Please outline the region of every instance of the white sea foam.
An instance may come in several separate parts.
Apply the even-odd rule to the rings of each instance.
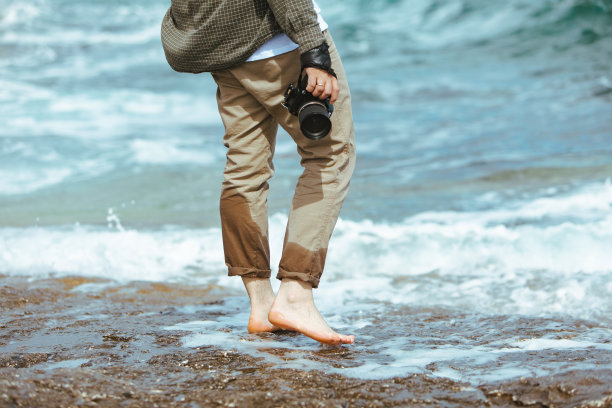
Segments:
[[[384,378],[421,373],[475,383],[501,380],[518,376],[549,375],[565,368],[565,361],[545,363],[517,357],[535,351],[591,353],[612,351],[608,342],[612,291],[612,266],[608,253],[612,239],[612,186],[609,182],[590,185],[566,194],[550,189],[549,196],[505,205],[485,211],[421,213],[396,223],[383,223],[366,220],[340,220],[334,235],[323,281],[315,295],[317,303],[331,325],[341,331],[358,332],[358,343],[352,346],[356,357],[347,368],[331,367],[325,358],[318,357],[319,345],[301,336],[279,339],[246,335],[243,326],[249,317],[246,297],[228,298],[223,305],[206,305],[207,313],[220,306],[224,312],[217,317],[197,318],[166,329],[185,333],[182,342],[185,347],[213,346],[264,358],[279,367],[322,370],[362,378]],[[225,276],[220,230],[171,227],[153,230],[132,230],[121,226],[120,215],[109,209],[109,228],[70,226],[51,228],[0,228],[0,273],[36,277],[75,275],[109,278],[121,282],[136,280],[165,281],[199,284],[215,284],[228,289],[240,289],[241,280]],[[452,340],[418,334],[379,336],[371,328],[381,324],[376,319],[377,308],[390,302],[416,309],[440,307],[465,313],[509,315],[564,315],[591,319],[601,324],[577,336],[561,337],[555,327],[538,327],[541,333],[524,339],[511,332],[487,339],[486,332],[479,332],[486,341],[470,342],[470,336],[483,324],[467,320],[461,323],[475,326],[456,329],[458,336]],[[272,264],[278,265],[287,216],[277,213],[270,218]],[[5,149],[4,154],[31,154],[28,143]],[[606,364],[585,361],[579,367],[601,369]],[[99,290],[105,283],[80,287],[75,290]],[[183,308],[182,313],[198,313],[198,307]],[[480,198],[482,202],[497,203],[490,195]],[[454,326],[453,320],[434,324]],[[288,350],[281,359],[277,353]]]
[[[13,4],[3,5],[3,11],[0,15],[0,28],[9,27],[18,24],[22,24],[30,21],[37,17],[41,14],[41,10],[37,5],[27,2],[10,2]]]
[[[22,82],[12,81],[8,81],[0,79],[0,101],[15,103],[20,103],[31,100],[46,99],[50,99],[54,97],[54,93],[47,89]]]
[[[331,242],[323,283],[317,292],[323,308],[353,308],[355,299],[419,306],[441,306],[488,313],[541,315],[564,314],[607,321],[612,312],[609,300],[612,296],[612,211],[612,185],[606,183],[593,185],[562,196],[538,199],[519,205],[479,212],[419,214],[395,224],[340,220]],[[0,229],[0,272],[23,275],[77,274],[110,278],[122,281],[138,280],[212,282],[225,286],[240,287],[237,279],[226,278],[220,232],[219,228],[201,229],[168,228],[160,230],[123,230],[77,226],[58,228]],[[278,265],[286,219],[286,215],[276,214],[270,220],[272,265]]]
[[[64,168],[38,169],[39,170],[30,169],[0,169],[0,195],[9,195],[27,193],[46,187],[60,183],[74,173],[70,168],[62,167]]]
[[[22,156],[28,157],[29,166],[25,167],[22,165],[0,166],[0,195],[15,195],[28,193],[59,184],[74,176],[84,176],[91,177],[111,170],[114,166],[108,161],[103,159],[99,160],[94,159],[64,160],[53,151],[34,154],[34,149],[24,145],[21,151]]]
[[[132,134],[150,133],[167,127],[168,117],[179,128],[183,126],[196,126],[217,125],[221,127],[218,111],[213,98],[196,98],[187,93],[168,93],[164,95],[134,90],[119,90],[101,94],[59,95],[55,93],[24,85],[13,85],[0,92],[0,98],[7,100],[14,98],[19,99],[23,90],[29,94],[28,98],[36,99],[48,105],[43,116],[37,111],[15,109],[11,117],[7,118],[5,127],[0,128],[0,136],[12,136],[19,135],[23,137],[56,135],[72,137],[78,139],[110,139]]]
[[[496,381],[520,376],[547,375],[558,371],[563,364],[551,362],[543,365],[537,360],[533,361],[518,357],[523,353],[535,350],[562,350],[566,352],[573,350],[612,350],[607,341],[610,331],[595,331],[572,340],[545,337],[517,340],[513,331],[494,336],[487,342],[472,343],[462,330],[473,334],[479,323],[471,327],[463,327],[474,323],[464,322],[455,331],[462,342],[438,342],[444,338],[411,336],[374,336],[366,330],[359,333],[357,342],[351,346],[352,358],[347,367],[330,366],[327,358],[314,358],[322,348],[317,343],[302,336],[277,339],[273,336],[259,336],[245,334],[243,325],[248,319],[247,299],[241,298],[230,298],[222,305],[210,305],[187,309],[183,308],[180,312],[197,314],[201,310],[215,314],[218,308],[220,313],[212,320],[193,320],[163,328],[167,330],[183,332],[182,343],[184,347],[193,348],[204,346],[213,346],[229,351],[237,351],[273,362],[276,367],[304,369],[314,369],[362,378],[386,378],[414,373],[422,373],[476,383],[487,381]],[[582,369],[594,368],[595,364],[583,361]],[[335,313],[332,317],[344,314],[336,310],[327,313]],[[337,321],[332,323],[333,327],[338,327]],[[278,357],[284,350],[288,353]],[[552,329],[550,337],[556,335]],[[357,329],[354,325],[351,330]]]
[[[150,25],[139,30],[130,32],[92,32],[85,29],[66,29],[57,32],[52,36],[35,33],[22,33],[8,32],[0,37],[0,41],[8,43],[16,43],[24,45],[31,44],[38,45],[42,44],[57,45],[73,45],[86,44],[97,45],[107,43],[126,45],[135,45],[144,44],[148,42],[159,38],[159,27],[156,25]]]
[[[3,11],[0,15],[0,41],[24,44],[96,44],[105,43],[128,44],[141,44],[159,38],[159,21],[167,9],[167,5],[162,2],[140,6],[136,4],[124,5],[115,5],[109,15],[106,5],[89,4],[83,7],[84,18],[72,24],[62,24],[54,15],[57,11],[57,5],[52,2],[41,0],[36,1],[11,1],[9,5],[3,5]],[[98,17],[104,17],[104,23],[114,25],[115,29],[111,31],[103,25]],[[71,11],[75,13],[80,13],[79,7],[75,4]],[[11,29],[17,27],[22,28],[22,33]],[[76,23],[83,24],[79,27]],[[50,30],[54,35],[49,35]]]
[[[191,165],[206,166],[223,160],[225,152],[221,143],[211,147],[201,138],[176,138],[166,137],[162,139],[139,139],[116,140],[109,142],[97,140],[76,144],[67,138],[63,140],[58,140],[55,147],[41,143],[37,138],[24,138],[20,141],[0,142],[0,195],[8,196],[29,193],[79,178],[93,178],[112,171],[124,161],[139,164],[166,165]]]
[[[609,182],[584,188],[572,194],[550,198],[543,198],[511,207],[477,212],[422,213],[407,219],[401,224],[377,224],[370,222],[339,221],[328,259],[331,281],[348,279],[358,282],[333,295],[336,300],[359,296],[385,301],[422,305],[441,305],[503,313],[525,313],[529,314],[564,313],[605,316],[611,312],[608,299],[611,295],[612,259],[612,187]]]
[[[40,276],[73,274],[114,279],[120,282],[135,280],[166,281],[181,279],[189,279],[192,274],[202,273],[204,278],[215,270],[218,274],[224,265],[219,231],[215,229],[200,231],[168,230],[152,232],[143,232],[127,230],[119,231],[113,228],[103,229],[89,228],[77,225],[73,227],[47,229],[34,227],[25,229],[7,228],[0,230],[0,269],[11,274]]]
[[[134,153],[134,158],[136,162],[142,163],[165,164],[178,164],[183,163],[206,164],[211,164],[218,158],[210,152],[202,149],[195,149],[187,147],[181,147],[181,140],[150,140],[136,139],[131,142],[131,148]]]
[[[398,32],[410,36],[410,47],[429,48],[441,47],[475,41],[485,40],[542,24],[554,22],[563,17],[576,3],[572,0],[556,1],[553,7],[547,2],[535,2],[527,0],[515,0],[510,2],[496,3],[479,0],[453,0],[441,2],[433,2],[429,0],[418,0],[406,2],[394,2],[383,5],[376,3],[364,3],[358,7],[353,7],[353,13],[359,13],[364,26],[371,29],[377,34],[385,34],[397,37]],[[356,17],[341,4],[322,4],[323,14],[331,23],[356,21]],[[368,45],[363,43],[357,46],[367,51]]]
[[[528,351],[550,349],[571,349],[593,347],[597,344],[589,342],[566,339],[555,339],[538,338],[534,339],[528,339],[514,343],[513,346]],[[601,347],[612,350],[612,346],[601,345]]]

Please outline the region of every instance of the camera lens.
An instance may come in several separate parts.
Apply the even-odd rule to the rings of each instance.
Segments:
[[[331,122],[329,118],[329,113],[326,107],[323,103],[317,101],[305,104],[301,108],[298,115],[300,126],[303,134],[307,137],[313,140],[318,140],[326,136],[331,129]]]

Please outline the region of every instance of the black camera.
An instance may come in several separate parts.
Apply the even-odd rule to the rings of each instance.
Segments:
[[[291,114],[298,116],[301,130],[304,135],[310,139],[315,140],[321,139],[328,134],[332,126],[330,118],[333,112],[333,105],[329,103],[329,98],[324,100],[320,100],[305,89],[308,82],[308,78],[306,75],[302,78],[298,79],[297,86],[292,82],[285,92],[283,106],[288,109]]]

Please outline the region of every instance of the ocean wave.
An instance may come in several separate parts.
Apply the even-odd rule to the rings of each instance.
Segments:
[[[608,281],[612,275],[612,256],[609,251],[612,240],[612,187],[609,182],[557,197],[537,199],[517,205],[475,212],[433,212],[418,214],[398,224],[387,224],[347,221],[339,222],[328,264],[334,272],[333,280],[351,279],[358,282],[348,294],[336,293],[339,297],[368,293],[368,297],[381,301],[458,307],[468,310],[486,310],[504,313],[570,313],[605,316],[610,307],[605,299],[611,295],[612,285]]]
[[[83,158],[79,160],[67,160],[59,156],[54,151],[46,154],[33,154],[26,149],[22,154],[31,157],[28,167],[11,159],[11,166],[0,166],[0,196],[11,196],[30,193],[60,184],[74,177],[85,178],[91,178],[110,171],[115,168],[109,161],[102,159]]]
[[[3,5],[3,11],[0,15],[0,29],[5,29],[14,27],[19,25],[23,25],[31,22],[41,15],[42,12],[40,2],[35,1],[29,2],[12,1],[9,5]]]
[[[31,192],[60,183],[74,173],[70,168],[53,168],[51,169],[40,169],[36,170],[30,169],[12,169],[10,170],[0,169],[0,195],[9,195],[22,194]]]
[[[477,212],[422,213],[395,224],[340,220],[331,242],[322,292],[322,302],[350,302],[357,299],[413,305],[458,307],[463,310],[485,310],[498,313],[553,314],[557,313],[604,319],[610,314],[609,298],[612,293],[612,258],[609,251],[612,240],[612,186],[608,183],[594,185],[554,198],[543,198],[510,207]],[[220,230],[216,228],[205,229],[165,228],[161,230],[131,230],[120,225],[120,216],[110,210],[107,229],[92,226],[12,228],[0,228],[0,273],[35,276],[62,275],[83,275],[114,279],[123,282],[133,280],[174,281],[239,286],[239,281],[226,278]],[[273,265],[278,265],[286,221],[286,215],[276,214],[270,218],[270,235]]]
[[[339,28],[347,41],[351,43],[354,51],[370,52],[374,45],[385,39],[388,45],[402,49],[426,49],[466,45],[485,44],[493,40],[510,36],[520,38],[557,37],[568,31],[574,37],[574,29],[590,30],[600,36],[611,36],[612,4],[606,0],[550,0],[534,1],[524,0],[502,1],[472,0],[418,0],[416,1],[354,2],[349,6],[346,2],[334,5],[322,3],[323,10],[332,28]]]
[[[56,46],[77,45],[97,45],[107,43],[118,45],[130,45],[145,44],[151,41],[158,41],[159,37],[159,28],[154,26],[149,26],[137,31],[123,32],[93,32],[89,31],[85,28],[81,29],[71,29],[53,30],[53,34],[43,33],[23,33],[10,31],[0,36],[0,41],[7,43],[11,43],[25,45],[52,45]]]
[[[11,116],[6,118],[5,125],[0,131],[0,136],[11,136],[20,135],[24,137],[57,135],[82,139],[112,139],[134,134],[152,134],[167,126],[168,118],[172,118],[176,126],[200,126],[221,125],[214,99],[198,98],[185,92],[156,93],[134,89],[110,89],[97,92],[70,94],[61,94],[44,89],[15,82],[0,92],[0,100],[24,100],[21,104],[12,107]],[[29,104],[30,100],[36,100],[35,109]]]
[[[180,140],[152,140],[138,139],[131,142],[130,146],[133,151],[134,160],[139,163],[154,164],[186,164],[188,163],[201,165],[214,163],[220,159],[216,155],[202,149],[193,149],[181,146]]]
[[[523,0],[501,1],[473,0],[427,0],[367,2],[351,0],[339,3],[321,2],[321,7],[334,32],[338,31],[354,46],[361,41],[363,50],[369,47],[366,43],[386,38],[389,44],[403,43],[407,48],[435,48],[456,45],[481,43],[509,35],[522,37],[555,36],[578,29],[589,31],[584,35],[592,37],[609,36],[612,32],[610,25],[612,18],[612,3],[607,0],[545,0],[535,1]],[[0,17],[0,41],[4,43],[70,45],[124,44],[133,46],[159,40],[159,23],[169,4],[163,1],[146,2],[83,4],[65,0],[60,6],[61,17],[57,14],[58,8],[53,2],[39,0],[34,2],[12,1]],[[71,18],[72,24],[65,24],[64,18]]]
[[[139,26],[149,23],[160,23],[162,17],[168,7],[168,3],[162,0],[154,1],[125,1],[86,3],[70,0],[33,0],[29,1],[17,0],[12,0],[7,4],[2,4],[2,14],[0,14],[0,31],[8,31],[12,29],[19,29],[56,27],[58,29],[76,27],[81,24],[85,27],[95,28],[100,27],[107,29],[114,28],[127,27],[135,23]],[[71,23],[66,25],[66,19]]]
[[[41,142],[41,137],[21,138],[0,140],[0,196],[13,196],[32,193],[72,181],[81,181],[80,188],[73,186],[71,192],[85,194],[83,189],[87,190],[91,179],[96,178],[100,182],[111,182],[116,190],[120,183],[122,188],[131,189],[142,182],[140,165],[163,166],[208,166],[222,162],[225,152],[221,144],[210,147],[199,138],[138,138],[115,141],[73,141],[70,137],[58,139],[53,147]],[[34,209],[32,214],[49,211],[49,201],[44,201]],[[138,174],[135,178],[125,177],[127,167]],[[160,177],[153,170],[144,177]],[[86,209],[85,203],[81,202],[81,211]],[[185,174],[190,174],[189,169],[182,168]],[[125,184],[118,182],[116,178],[123,179]],[[159,184],[166,180],[162,175]]]

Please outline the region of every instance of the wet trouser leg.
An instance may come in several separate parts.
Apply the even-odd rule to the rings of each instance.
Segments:
[[[289,278],[302,280],[317,288],[324,267],[328,244],[349,186],[349,181],[354,168],[355,147],[349,88],[341,62],[331,37],[326,32],[333,67],[338,76],[340,92],[332,118],[332,131],[324,139],[313,141],[302,135],[297,118],[281,106],[284,92],[289,83],[298,79],[300,67],[298,50],[268,59],[244,63],[235,68],[212,73],[218,86],[217,101],[225,129],[224,144],[228,150],[220,203],[224,251],[229,274],[248,277],[270,277],[267,213],[268,181],[274,171],[272,160],[278,123],[289,133],[297,145],[304,170],[297,183],[287,226],[277,279]]]

